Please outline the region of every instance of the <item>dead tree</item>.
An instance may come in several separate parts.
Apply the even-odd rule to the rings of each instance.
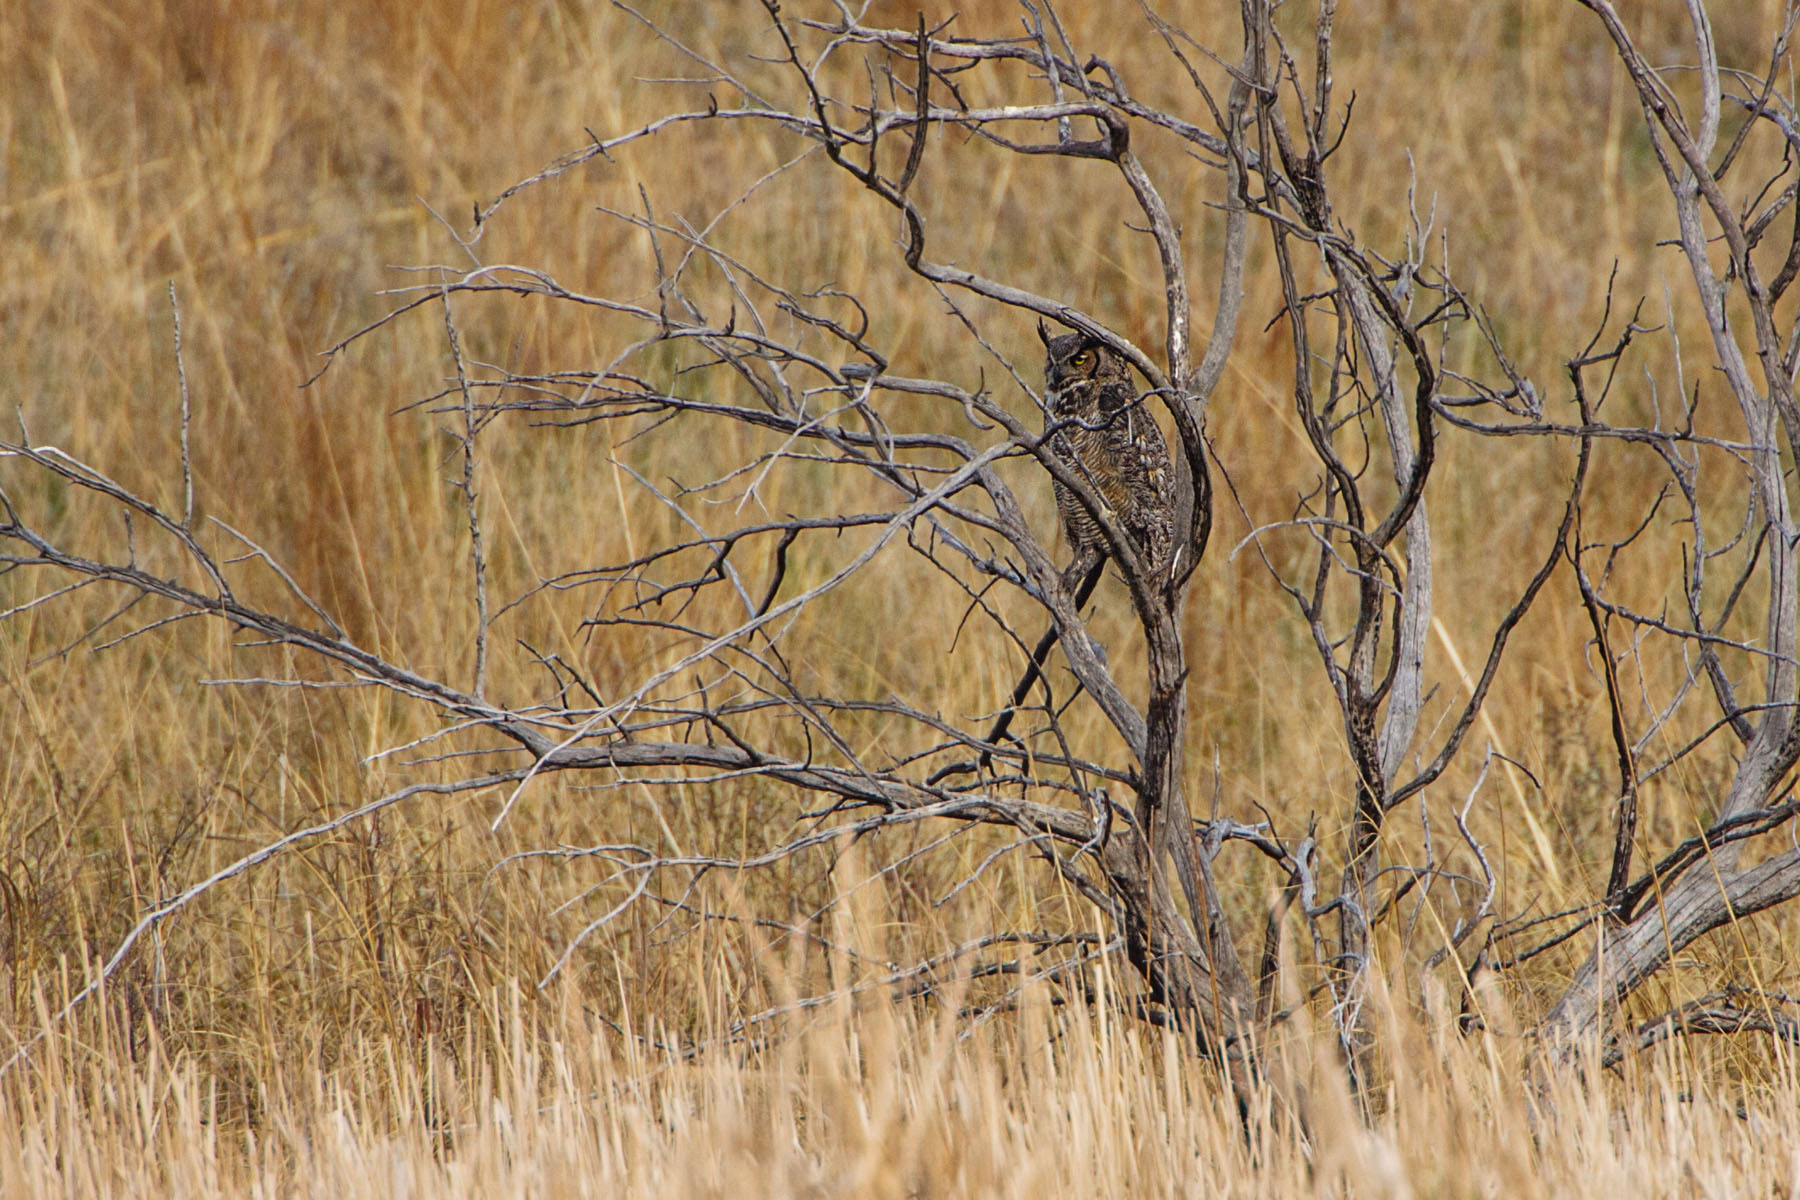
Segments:
[[[1800,361],[1800,330],[1790,306],[1784,328],[1776,309],[1800,267],[1800,214],[1790,168],[1800,144],[1792,98],[1776,92],[1786,70],[1796,11],[1791,4],[1765,63],[1721,66],[1706,5],[1687,0],[1697,97],[1679,99],[1670,72],[1653,67],[1610,2],[1586,0],[1630,77],[1676,218],[1680,246],[1712,340],[1713,362],[1742,424],[1730,461],[1749,477],[1741,536],[1722,547],[1707,544],[1702,517],[1715,497],[1701,480],[1701,460],[1718,452],[1703,441],[1658,428],[1644,439],[1666,464],[1692,524],[1682,582],[1687,612],[1670,623],[1607,600],[1584,566],[1579,542],[1570,552],[1612,678],[1606,627],[1612,619],[1652,637],[1676,639],[1691,656],[1695,691],[1703,681],[1717,712],[1708,732],[1728,733],[1742,743],[1734,775],[1709,828],[1634,876],[1633,837],[1639,781],[1667,765],[1640,766],[1644,744],[1667,716],[1652,712],[1648,730],[1631,737],[1616,687],[1609,687],[1621,779],[1615,850],[1602,912],[1592,923],[1593,950],[1546,1018],[1546,1028],[1566,1044],[1580,1044],[1608,1024],[1619,1003],[1696,938],[1729,922],[1791,899],[1800,891],[1800,851],[1790,849],[1741,867],[1747,845],[1793,818],[1791,772],[1800,756],[1800,710],[1796,710],[1796,529],[1782,459],[1793,457],[1800,421],[1792,384]],[[1724,599],[1707,593],[1710,572],[1736,572]],[[1764,137],[1779,146],[1779,167],[1750,151]],[[1760,255],[1763,239],[1786,225],[1789,234]],[[1708,245],[1721,240],[1726,263],[1715,267]],[[1690,406],[1680,431],[1691,434],[1694,414]],[[1736,613],[1744,596],[1754,597],[1746,613]]]
[[[1290,968],[1332,1016],[1352,1064],[1369,1041],[1363,1006],[1381,931],[1457,985],[1591,930],[1595,951],[1543,1022],[1560,1046],[1591,1042],[1623,999],[1695,937],[1800,892],[1800,854],[1785,851],[1740,869],[1743,852],[1796,816],[1795,528],[1780,460],[1795,451],[1797,326],[1776,311],[1800,264],[1800,209],[1783,146],[1800,151],[1793,103],[1776,92],[1788,59],[1785,34],[1755,75],[1719,66],[1703,4],[1690,0],[1699,100],[1645,60],[1609,4],[1585,0],[1636,85],[1741,437],[1696,433],[1697,382],[1678,422],[1610,426],[1598,414],[1648,327],[1612,318],[1569,354],[1566,381],[1539,386],[1516,369],[1485,311],[1431,256],[1432,223],[1416,212],[1401,245],[1370,246],[1344,227],[1333,204],[1332,163],[1351,113],[1333,82],[1334,4],[1318,5],[1308,46],[1289,46],[1268,0],[1244,0],[1232,46],[1210,45],[1148,13],[1145,28],[1191,91],[1184,109],[1139,100],[1120,69],[1075,47],[1050,4],[1024,4],[1024,33],[868,26],[843,5],[803,13],[770,2],[761,58],[781,65],[777,84],[664,39],[705,68],[709,102],[586,144],[477,210],[453,264],[436,267],[383,319],[327,352],[407,318],[443,323],[449,378],[419,405],[455,429],[479,621],[466,682],[437,677],[361,645],[246,533],[208,529],[120,485],[72,449],[8,440],[9,473],[44,473],[113,507],[182,557],[178,571],[63,544],[5,488],[3,560],[12,576],[54,581],[13,613],[98,582],[166,619],[211,618],[314,663],[326,677],[242,682],[375,686],[438,715],[435,764],[483,761],[480,771],[425,779],[269,844],[145,913],[104,965],[113,972],[145,933],[222,881],[417,794],[504,788],[513,799],[553,772],[698,795],[756,782],[785,790],[812,824],[750,858],[627,844],[545,854],[591,857],[630,890],[590,931],[637,903],[679,906],[703,873],[753,870],[841,842],[921,825],[1005,831],[1104,916],[1105,928],[988,937],[882,976],[881,986],[926,986],[945,962],[1028,946],[1069,951],[1039,975],[1074,981],[1097,954],[1123,953],[1143,986],[1134,1011],[1181,1026],[1244,1083]],[[1239,331],[1247,248],[1265,238],[1278,277],[1295,415],[1311,457],[1288,517],[1248,522],[1334,697],[1355,785],[1342,810],[1300,819],[1238,802],[1225,765],[1217,812],[1198,821],[1189,800],[1187,586],[1212,560],[1219,478],[1207,418]],[[747,262],[715,228],[642,207],[600,214],[635,231],[655,287],[639,298],[586,294],[542,267],[484,261],[483,239],[522,189],[558,187],[686,129],[727,142],[748,124],[779,130],[793,156],[778,172],[834,172],[892,220],[894,275],[930,289],[964,330],[967,357],[929,378],[875,331],[878,301]],[[1531,945],[1539,914],[1498,914],[1490,854],[1468,823],[1492,762],[1469,745],[1515,630],[1548,595],[1592,620],[1620,766],[1616,848],[1603,899]],[[1035,290],[938,255],[922,182],[952,136],[966,155],[1053,157],[1065,171],[1105,171],[1123,230],[1153,245],[1163,297],[1156,344],[1138,344],[1076,294]],[[630,557],[541,580],[527,595],[490,599],[478,497],[483,440],[597,424],[670,456],[695,432],[748,447],[721,475],[675,489],[643,473],[635,484],[666,509],[668,531]],[[1470,564],[1435,562],[1427,499],[1445,438],[1541,438],[1567,450],[1562,505],[1461,696],[1425,722],[1434,573]],[[995,711],[946,714],[927,686],[857,689],[807,668],[806,619],[902,563],[928,570],[932,588],[1014,656],[997,674],[1015,678],[1047,622],[1065,670],[1045,670],[1019,735],[990,741]],[[1006,353],[1039,318],[1088,334],[1129,359],[1169,428],[1182,515],[1173,570],[1156,570],[1090,484],[1050,452],[1036,365]],[[1665,462],[1688,529],[1678,620],[1615,597],[1583,528],[1595,444],[1609,438]],[[1711,729],[1744,744],[1713,826],[1635,870],[1635,813],[1651,734],[1684,724],[1703,697],[1720,710]],[[1136,679],[1099,644],[1045,527],[1028,521],[1011,459],[1073,492],[1101,529],[1144,662]],[[565,306],[632,329],[603,361],[525,372],[482,363],[464,351],[459,306],[514,298]],[[637,675],[601,680],[544,654],[541,693],[500,698],[487,682],[499,631],[525,600],[547,597],[581,606],[590,637],[647,647]],[[1677,695],[1643,713],[1621,687],[1614,630],[1626,628],[1635,650],[1664,639],[1691,665]],[[1454,765],[1468,790],[1446,798],[1459,845],[1389,862],[1395,821],[1419,817]],[[1228,848],[1258,854],[1279,900],[1250,927],[1232,921],[1216,865]],[[1219,256],[1195,269],[1168,196],[1197,179],[1223,218]],[[1701,459],[1722,458],[1750,481],[1739,536],[1716,548],[1703,533],[1720,493],[1698,474]],[[771,481],[797,472],[829,478],[865,504],[763,514]],[[1410,937],[1395,915],[1438,883],[1462,897],[1461,914],[1435,943]],[[285,609],[239,599],[248,572],[272,572],[292,597]],[[1717,1030],[1756,1008],[1735,995],[1681,1028]],[[1193,334],[1193,278],[1214,280],[1205,345]],[[1484,353],[1480,378],[1447,367],[1449,348],[1473,341]],[[1309,565],[1295,574],[1269,546],[1281,537],[1305,538]],[[1283,960],[1282,930],[1299,930],[1300,962]],[[1108,734],[1075,731],[1075,715],[1097,713]],[[768,177],[743,181],[746,211]]]

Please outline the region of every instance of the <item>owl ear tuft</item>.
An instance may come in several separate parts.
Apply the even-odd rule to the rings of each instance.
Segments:
[[[1051,335],[1043,319],[1040,317],[1037,322],[1037,330],[1041,340],[1048,349],[1052,339]]]

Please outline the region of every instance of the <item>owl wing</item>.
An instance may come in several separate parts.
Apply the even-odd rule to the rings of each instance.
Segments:
[[[1131,523],[1153,566],[1167,562],[1173,538],[1172,497],[1173,475],[1164,437],[1145,403],[1133,404],[1126,414],[1129,443],[1125,450],[1129,457],[1127,466],[1136,500]]]

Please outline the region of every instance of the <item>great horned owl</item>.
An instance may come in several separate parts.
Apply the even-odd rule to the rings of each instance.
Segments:
[[[1116,350],[1080,332],[1052,337],[1041,320],[1037,328],[1048,352],[1046,367],[1047,428],[1060,425],[1050,444],[1053,454],[1086,480],[1116,515],[1154,570],[1168,562],[1174,534],[1173,481],[1165,440],[1133,381],[1129,364]],[[1081,573],[1108,552],[1105,538],[1091,513],[1068,487],[1053,483],[1060,515],[1077,557],[1072,573]]]
[[[1047,420],[1051,452],[1095,491],[1139,549],[1152,572],[1169,567],[1178,519],[1185,528],[1186,514],[1178,514],[1177,484],[1162,434],[1133,382],[1128,361],[1107,345],[1080,332],[1053,337],[1041,320],[1037,328],[1048,352],[1046,367]],[[1094,517],[1069,487],[1053,480],[1060,515],[1076,556],[1062,578],[1080,608],[1099,581],[1103,560],[1109,556],[1106,539]],[[1054,623],[1034,648],[1028,668],[985,739],[987,744],[973,763],[953,763],[931,776],[932,786],[953,775],[988,769],[993,753],[1043,669],[1060,632]]]

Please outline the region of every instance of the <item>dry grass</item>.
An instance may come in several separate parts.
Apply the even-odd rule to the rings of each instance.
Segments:
[[[1800,1182],[1794,1063],[1747,1043],[1672,1050],[1601,1086],[1521,1083],[1518,1046],[1504,1034],[1463,1042],[1403,1005],[1384,1044],[1388,1082],[1371,1123],[1355,1120],[1320,1038],[1295,1028],[1286,1049],[1306,1110],[1232,1112],[1210,1072],[1153,1030],[1037,1006],[968,1035],[932,1010],[832,1009],[794,1039],[743,1056],[655,1054],[620,1029],[691,1043],[729,1020],[850,968],[828,961],[766,963],[754,939],[718,926],[667,945],[647,913],[600,938],[576,988],[522,999],[591,911],[554,912],[591,881],[548,868],[493,865],[517,849],[641,836],[730,850],[794,816],[788,798],[751,788],[724,806],[668,806],[546,782],[493,834],[496,797],[427,801],[224,887],[138,956],[100,1003],[0,1085],[0,1193],[27,1194],[1018,1194],[1767,1195]],[[31,429],[164,500],[180,488],[168,282],[179,294],[194,398],[197,507],[254,535],[368,644],[430,673],[466,678],[470,629],[464,516],[445,484],[453,447],[427,415],[393,411],[437,386],[447,366],[441,326],[422,320],[367,341],[309,390],[316,352],[380,312],[391,266],[455,260],[423,201],[455,219],[594,131],[621,130],[704,90],[634,82],[687,69],[628,15],[600,3],[299,5],[151,0],[125,18],[103,3],[0,4],[0,397]],[[144,905],[299,823],[377,796],[394,777],[362,756],[428,729],[424,718],[370,692],[278,696],[198,685],[245,669],[223,630],[177,625],[98,655],[70,644],[107,605],[99,598],[0,625],[0,1051],[35,1030]],[[1359,99],[1336,182],[1343,219],[1378,246],[1399,237],[1409,149],[1466,285],[1480,292],[1529,374],[1549,382],[1597,320],[1611,263],[1628,298],[1681,287],[1637,114],[1589,19],[1571,4],[1421,5],[1392,1],[1349,8],[1340,22],[1338,84]],[[1223,762],[1236,803],[1337,820],[1350,774],[1311,652],[1250,553],[1227,559],[1245,524],[1227,511],[1192,604],[1194,754]],[[1499,787],[1478,829],[1498,850],[1504,909],[1590,900],[1604,863],[1610,756],[1579,610],[1558,602],[1532,618],[1490,706],[1493,738],[1536,768],[1545,790]],[[1114,180],[961,147],[927,169],[945,238],[937,252],[1078,300],[1154,343],[1159,299],[1147,246],[1124,236]],[[587,291],[641,294],[651,283],[638,244],[593,206],[632,207],[641,181],[662,208],[703,220],[796,147],[759,134],[730,143],[688,134],[514,202],[483,244],[487,260],[540,263]],[[621,486],[606,433],[517,428],[490,439],[488,510],[497,593],[654,536],[666,517]],[[1456,447],[1433,489],[1443,641],[1470,662],[1536,558],[1570,464],[1554,450],[1512,443]],[[887,300],[876,321],[901,373],[927,373],[969,353],[933,296],[895,272],[891,223],[839,177],[800,170],[729,233],[734,254]],[[1211,428],[1253,515],[1283,517],[1300,490],[1279,335],[1260,332],[1277,296],[1258,254],[1243,339]],[[932,624],[899,639],[920,598],[905,585],[868,589],[813,628],[823,669],[940,688],[945,710],[990,709],[1012,670],[955,671]],[[857,943],[899,955],[1068,907],[1021,863],[958,906],[933,910],[930,868],[874,890]],[[471,354],[523,370],[609,358],[617,329],[536,306],[471,306],[461,314]],[[1652,1009],[1727,978],[1792,979],[1800,938],[1771,918],[1701,944],[1644,1001]],[[1641,836],[1654,849],[1703,824],[1728,763],[1702,755],[1646,792]],[[618,680],[642,650],[579,636],[580,607],[542,603],[510,630]],[[1145,96],[1190,106],[1150,45],[1097,13],[1075,21],[1077,42],[1119,63]],[[40,482],[8,475],[5,486],[73,543],[123,547],[126,531]],[[707,49],[742,53],[762,27],[754,5],[652,4]],[[710,897],[726,911],[807,909],[824,869],[801,866]],[[1610,518],[1628,527],[1661,482],[1652,461],[1604,449]],[[1766,39],[1781,5],[1761,0],[1719,15],[1722,53]],[[1181,200],[1197,260],[1217,238],[1205,173]],[[1528,1009],[1568,968],[1548,955],[1492,1002]],[[1651,549],[1621,563],[1621,578],[1652,609],[1670,571]],[[1010,3],[963,4],[962,29],[1012,28]],[[496,661],[495,689],[524,688],[530,667],[514,654]],[[1235,35],[1195,3],[1190,28],[1211,44]],[[1648,39],[1677,53],[1675,12]],[[1646,686],[1666,686],[1671,663],[1647,663]],[[0,608],[35,594],[5,579]],[[1690,356],[1706,343],[1677,309]],[[1021,478],[1048,523],[1048,490]]]
[[[1405,1024],[1384,1029],[1384,1068],[1392,1079],[1367,1120],[1358,1114],[1328,1043],[1295,1029],[1275,1057],[1300,1087],[1298,1106],[1277,1106],[1260,1096],[1245,1116],[1174,1036],[1030,1003],[1012,1019],[966,1032],[958,1022],[880,1005],[857,1015],[835,1010],[768,1051],[683,1061],[644,1054],[632,1040],[533,1005],[494,1000],[462,1039],[415,1058],[387,1042],[367,1045],[353,1071],[297,1065],[269,1084],[267,1114],[251,1129],[222,1118],[215,1082],[153,1046],[122,1070],[123,1044],[64,1047],[44,1057],[36,1087],[0,1095],[0,1187],[8,1195],[369,1196],[1084,1196],[1652,1197],[1792,1195],[1800,1136],[1800,1082],[1784,1072],[1746,1098],[1691,1092],[1711,1068],[1670,1058],[1646,1064],[1612,1087],[1583,1088],[1566,1075],[1536,1092],[1521,1084],[1518,1046]]]

